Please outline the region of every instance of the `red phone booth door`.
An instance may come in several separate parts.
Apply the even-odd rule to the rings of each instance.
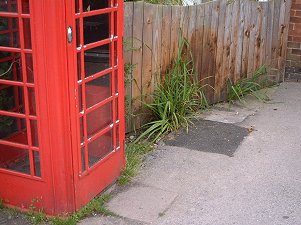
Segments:
[[[75,197],[77,209],[94,197],[115,180],[119,176],[124,164],[124,149],[123,142],[124,138],[123,83],[122,43],[123,21],[123,2],[119,0],[72,0],[67,7],[67,20],[68,48],[70,83],[70,97],[72,118],[74,167]]]
[[[9,0],[5,1],[0,1],[0,182],[0,197],[4,204],[27,208],[35,201],[37,206],[42,205],[48,209],[53,209],[53,200],[52,189],[50,185],[51,176],[50,172],[45,168],[50,168],[49,161],[43,160],[50,157],[46,146],[41,140],[41,114],[38,90],[44,89],[42,79],[37,79],[37,69],[39,68],[36,62],[37,50],[35,43],[36,38],[33,34],[35,30],[34,22],[37,18],[34,12],[32,1],[27,0]],[[47,211],[49,214],[53,211]]]

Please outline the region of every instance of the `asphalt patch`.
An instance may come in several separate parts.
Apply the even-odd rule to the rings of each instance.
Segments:
[[[232,124],[228,124],[214,121],[204,120],[197,120],[199,121],[194,121],[194,125],[190,127],[188,133],[187,133],[185,129],[180,130],[173,138],[164,141],[166,145],[172,146],[183,147],[188,149],[206,152],[221,154],[226,155],[232,157],[240,144],[244,138],[249,134],[249,129],[245,128]]]

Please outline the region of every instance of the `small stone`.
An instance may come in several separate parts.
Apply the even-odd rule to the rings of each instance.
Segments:
[[[132,140],[136,137],[132,135],[128,138],[130,138],[130,140]]]

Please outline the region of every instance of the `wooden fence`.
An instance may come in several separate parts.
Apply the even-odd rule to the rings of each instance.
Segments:
[[[142,103],[151,101],[150,94],[155,90],[155,75],[164,73],[168,69],[176,55],[181,30],[184,36],[190,43],[195,63],[197,74],[201,79],[207,78],[207,83],[214,87],[214,90],[209,88],[205,92],[211,103],[225,100],[227,93],[226,81],[229,78],[235,81],[244,76],[250,76],[260,65],[267,65],[270,75],[274,76],[274,80],[281,81],[284,72],[291,0],[270,0],[266,2],[256,2],[252,0],[218,0],[193,6],[176,6],[154,5],[143,2],[125,2],[125,39],[124,55],[127,71],[127,94],[128,102],[127,111],[137,115],[130,118],[128,125],[128,130],[139,127],[141,123],[139,113]]]

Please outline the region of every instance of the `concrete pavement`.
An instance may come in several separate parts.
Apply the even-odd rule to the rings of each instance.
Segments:
[[[194,140],[187,143],[169,145],[165,144],[160,145],[157,150],[148,156],[140,174],[129,186],[117,190],[107,207],[122,218],[106,217],[99,217],[89,218],[81,222],[82,225],[94,225],[115,224],[126,225],[130,224],[183,225],[200,225],[204,224],[225,225],[231,224],[248,225],[296,225],[301,224],[301,83],[283,83],[272,93],[272,101],[266,104],[251,100],[246,107],[235,106],[229,109],[226,105],[222,104],[215,106],[212,111],[204,114],[204,119],[224,123],[222,131],[227,132],[226,126],[231,126],[231,135],[235,138],[229,138],[230,142],[239,140],[235,150],[231,151],[233,157],[217,152],[208,151],[205,145],[199,145],[199,150],[189,144],[195,140],[204,141],[204,138],[196,136]],[[235,131],[243,132],[243,128],[253,131],[245,135],[235,135]],[[228,147],[221,142],[221,146]]]

